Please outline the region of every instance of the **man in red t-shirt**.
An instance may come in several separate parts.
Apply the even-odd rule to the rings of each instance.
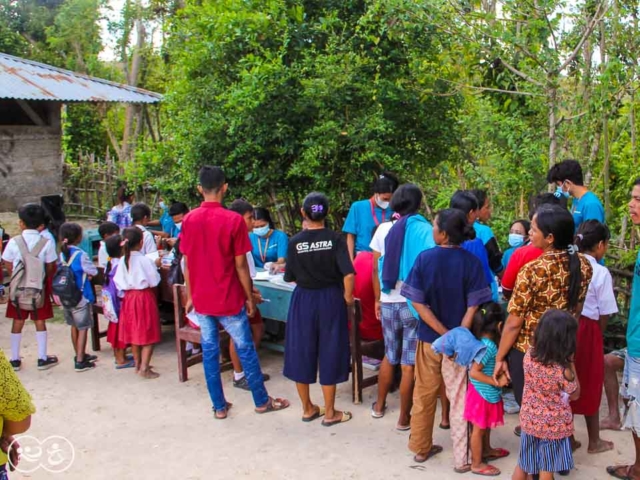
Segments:
[[[221,203],[228,188],[224,174],[219,167],[205,166],[200,171],[198,189],[205,201],[185,217],[182,224],[180,247],[185,259],[184,275],[188,298],[186,308],[188,313],[193,309],[199,320],[201,330],[204,371],[216,419],[225,419],[231,404],[225,400],[220,374],[219,324],[225,329],[234,342],[252,393],[257,413],[281,410],[290,406],[286,399],[268,397],[257,355],[252,339],[248,317],[253,315],[256,309],[252,294],[252,283],[245,254],[251,250],[246,224],[241,216],[224,208]]]

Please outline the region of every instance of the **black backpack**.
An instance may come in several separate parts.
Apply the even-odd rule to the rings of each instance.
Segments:
[[[74,273],[71,266],[76,257],[82,253],[78,248],[66,263],[64,259],[60,264],[53,278],[52,283],[53,296],[55,303],[66,308],[74,308],[79,304],[83,297],[83,292],[77,285]],[[83,286],[87,275],[83,275]]]
[[[182,269],[181,262],[183,255],[180,251],[180,239],[178,239],[174,246],[174,257],[169,268],[167,279],[168,284],[172,286],[176,284],[184,284],[184,277]]]

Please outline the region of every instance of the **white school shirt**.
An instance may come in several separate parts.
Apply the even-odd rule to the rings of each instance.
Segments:
[[[135,226],[140,229],[143,233],[143,244],[141,252],[144,255],[155,253],[158,251],[156,242],[152,233],[147,230],[145,226],[139,225]]]
[[[369,245],[373,251],[380,253],[382,258],[385,254],[385,242],[387,235],[395,222],[384,222],[379,225]],[[380,296],[380,301],[383,303],[404,303],[408,300],[400,294],[402,286],[402,281],[398,280],[394,289],[387,293],[381,291]]]
[[[138,251],[135,251],[130,254],[128,269],[123,257],[119,263],[117,271],[114,277],[114,281],[117,289],[122,291],[133,290],[142,290],[154,287],[160,283],[161,277],[153,261],[148,258]]]
[[[55,250],[56,244],[56,243],[55,239],[53,235],[49,230],[45,228],[45,229],[40,232],[40,236],[47,239],[48,240],[53,244]]]
[[[612,277],[608,269],[597,262],[594,257],[584,254],[589,261],[593,269],[593,274],[588,289],[582,312],[582,316],[586,317],[593,320],[599,320],[600,316],[614,314],[618,312],[618,308],[613,287]]]
[[[106,250],[106,246],[104,241],[100,241],[100,245],[98,253],[98,266],[105,269],[108,262],[108,254]]]
[[[15,238],[11,238],[8,243],[2,255],[2,260],[13,264],[14,270],[22,259],[22,258]],[[48,240],[38,256],[45,264],[55,263],[58,257],[55,248],[55,244]],[[34,229],[26,229],[21,234],[30,252],[42,237],[38,231]]]

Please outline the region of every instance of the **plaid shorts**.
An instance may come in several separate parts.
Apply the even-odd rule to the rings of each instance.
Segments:
[[[390,364],[395,365],[415,365],[415,359],[418,340],[417,334],[419,322],[413,315],[407,304],[403,302],[401,303],[381,303],[382,317],[382,325],[385,348],[385,354]]]

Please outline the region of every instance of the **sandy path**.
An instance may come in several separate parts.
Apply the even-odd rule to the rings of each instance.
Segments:
[[[338,406],[355,413],[351,423],[331,428],[323,428],[319,422],[301,423],[294,384],[281,377],[282,355],[262,350],[260,354],[264,370],[273,377],[267,385],[271,394],[286,395],[294,404],[287,412],[259,416],[254,414],[250,393],[231,388],[230,373],[224,375],[228,398],[235,405],[227,421],[215,421],[212,416],[201,365],[190,369],[191,380],[184,384],[178,383],[172,329],[165,327],[164,338],[152,362],[162,376],[156,381],[141,381],[129,370],[115,371],[110,346],[104,342],[96,370],[80,374],[74,372],[68,329],[64,324],[51,323],[49,353],[59,355],[62,364],[43,373],[35,369],[36,345],[33,327],[26,328],[23,343],[23,368],[18,375],[32,394],[38,410],[29,433],[41,439],[54,434],[68,438],[76,448],[76,459],[70,469],[56,476],[41,470],[29,475],[13,474],[11,479],[152,479],[169,478],[192,479],[351,479],[436,478],[440,479],[479,478],[473,475],[459,475],[452,472],[449,437],[443,430],[435,430],[436,441],[445,446],[445,453],[422,465],[416,465],[406,447],[408,434],[394,431],[398,400],[394,394],[389,399],[389,411],[385,418],[376,421],[369,416],[369,408],[376,388],[365,389],[365,404],[351,405],[350,384],[343,384],[338,391]],[[577,469],[569,478],[584,480],[609,478],[604,471],[605,465],[633,459],[630,433],[606,432],[603,436],[616,442],[616,450],[603,455],[589,456],[584,447],[576,454]],[[518,448],[518,439],[511,433],[518,417],[507,416],[508,425],[494,432],[494,444],[512,450],[512,457],[495,463],[505,471],[500,478],[510,478]],[[9,350],[9,325],[5,322],[0,330],[0,347]],[[586,444],[586,433],[581,418],[578,422],[578,437]],[[318,386],[313,389],[315,400],[321,399]]]

